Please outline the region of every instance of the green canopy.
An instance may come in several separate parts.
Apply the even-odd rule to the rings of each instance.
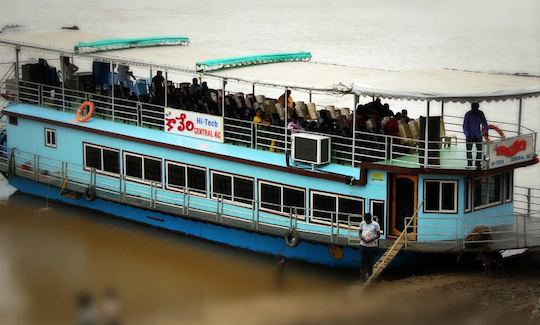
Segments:
[[[284,52],[282,53],[260,54],[256,55],[231,57],[214,59],[196,62],[196,69],[199,71],[213,69],[217,70],[218,69],[230,68],[238,66],[253,65],[279,62],[302,61],[307,61],[311,59],[311,52]]]
[[[137,47],[172,45],[185,45],[189,44],[189,38],[180,36],[163,36],[161,37],[128,38],[112,39],[107,39],[90,42],[79,42],[74,49],[76,53],[80,52],[82,48],[87,48],[94,52],[105,51],[113,49],[117,49]]]

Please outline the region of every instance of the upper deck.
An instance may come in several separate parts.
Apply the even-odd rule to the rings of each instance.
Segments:
[[[6,97],[12,100],[74,113],[82,102],[90,99],[96,106],[95,117],[151,129],[164,130],[168,110],[174,109],[205,114],[224,127],[221,142],[284,155],[291,150],[291,131],[326,135],[331,138],[331,161],[336,164],[355,167],[365,164],[373,164],[380,168],[412,168],[425,170],[474,171],[477,167],[468,165],[466,140],[461,131],[462,117],[442,113],[439,118],[430,116],[429,103],[460,101],[483,101],[516,99],[520,101],[519,123],[496,122],[506,138],[496,137],[482,148],[480,169],[486,170],[509,164],[506,160],[495,165],[495,147],[509,147],[517,141],[527,141],[527,150],[520,153],[518,161],[526,165],[534,162],[536,143],[536,133],[521,124],[521,98],[540,95],[540,78],[532,77],[485,74],[457,71],[388,71],[310,62],[286,62],[259,64],[246,63],[239,60],[237,65],[205,70],[200,63],[231,54],[183,46],[163,46],[147,48],[107,48],[79,51],[78,42],[91,42],[104,39],[103,36],[68,31],[52,33],[18,33],[2,35],[0,43],[33,50],[52,52],[91,62],[107,62],[110,66],[110,80],[104,84],[89,86],[78,80],[75,84],[61,83],[54,85],[25,77],[20,65],[10,71],[2,81]],[[366,127],[367,122],[357,115],[359,111],[346,107],[338,108],[334,105],[319,105],[310,99],[313,92],[334,95],[352,95],[351,105],[357,106],[360,95],[387,98],[424,100],[427,104],[428,123],[438,123],[436,134],[428,134],[429,127],[423,128],[417,116],[407,123],[399,121],[399,132],[385,132],[383,115],[373,120],[373,128]],[[117,64],[165,70],[165,84],[170,85],[161,95],[150,89],[150,78],[141,78],[122,86],[115,68]],[[255,85],[269,86],[309,92],[309,102],[298,101],[294,109],[287,110],[275,100],[255,91]],[[202,99],[190,97],[190,84],[186,75],[195,76],[200,80],[217,80],[222,89],[208,89],[208,96]],[[230,91],[225,86],[233,81],[253,84],[252,94]],[[252,122],[255,111],[260,108],[268,121],[264,125]],[[291,130],[288,126],[293,114],[297,116],[304,130]],[[168,79],[168,72],[183,73],[184,79]],[[516,163],[515,157],[502,157],[506,159]],[[80,79],[88,78],[88,74],[80,73]]]

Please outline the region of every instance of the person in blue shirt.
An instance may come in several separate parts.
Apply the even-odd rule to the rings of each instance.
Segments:
[[[483,112],[479,110],[479,104],[475,102],[471,104],[471,110],[466,113],[464,118],[463,125],[463,130],[466,137],[467,158],[469,167],[473,166],[472,151],[473,144],[477,145],[476,146],[476,155],[475,164],[477,168],[481,168],[482,142],[482,136],[486,134],[488,130],[488,126],[487,121]]]

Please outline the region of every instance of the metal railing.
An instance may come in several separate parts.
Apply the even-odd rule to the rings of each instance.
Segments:
[[[284,126],[255,124],[250,121],[224,117],[224,138],[226,143],[262,150],[281,152],[289,151],[291,147],[291,132],[298,132],[323,135],[331,138],[331,154],[332,162],[355,167],[364,162],[412,168],[420,168],[461,169],[476,168],[475,163],[469,166],[467,158],[467,144],[474,145],[457,136],[454,140],[429,141],[362,131],[356,131],[349,135],[327,134],[305,131],[289,130]],[[114,97],[59,87],[50,86],[27,81],[20,81],[17,89],[17,83],[9,78],[5,83],[7,96],[11,99],[64,111],[75,112],[83,101],[91,100],[95,106],[94,117],[147,128],[164,129],[164,106],[135,100]],[[481,168],[486,169],[488,164],[482,161],[488,147],[484,142],[482,149]],[[536,148],[536,132],[522,127],[526,134],[532,134]],[[508,130],[510,136],[518,133]],[[449,121],[449,125],[458,124]],[[494,139],[495,143],[502,139]],[[459,117],[445,116],[456,119]],[[510,126],[514,124],[504,123]]]
[[[100,174],[95,169],[85,170],[83,166],[14,149],[0,151],[0,170],[63,189],[72,189],[82,194],[87,187],[95,187],[98,196],[124,204],[138,206],[147,209],[174,213],[197,218],[196,213],[204,213],[207,219],[219,224],[229,224],[233,221],[239,221],[246,224],[251,230],[259,230],[261,226],[272,229],[278,233],[288,230],[296,229],[303,234],[308,234],[317,237],[319,241],[347,245],[358,245],[358,227],[363,218],[362,214],[341,213],[298,206],[285,206],[208,191],[202,196],[199,190],[186,187],[173,191],[165,189],[164,184],[157,182],[144,183],[127,179],[124,175],[112,176]],[[407,235],[406,247],[421,250],[433,250],[435,246],[443,250],[461,250],[485,247],[505,249],[510,248],[540,246],[540,213],[530,209],[528,214],[517,211],[513,215],[488,217],[466,214],[462,217],[450,217],[446,218],[421,216],[411,223],[412,218],[406,218],[404,231]],[[540,190],[514,187],[531,193],[525,206],[530,207],[538,204],[537,194]],[[514,198],[520,196],[514,192]]]

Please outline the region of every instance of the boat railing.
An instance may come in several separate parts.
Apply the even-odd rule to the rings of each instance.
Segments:
[[[256,124],[251,121],[228,117],[224,117],[224,142],[261,150],[285,153],[291,150],[291,134],[298,132],[328,136],[331,140],[331,158],[334,163],[356,167],[363,163],[372,163],[410,168],[458,169],[478,168],[474,166],[469,166],[467,159],[467,144],[473,145],[477,143],[467,143],[462,137],[454,136],[443,137],[440,141],[428,141],[416,138],[396,136],[357,130],[351,134],[331,134],[299,130],[291,130],[284,126]],[[17,84],[12,78],[5,81],[6,94],[9,99],[38,105],[68,112],[75,112],[81,103],[88,100],[92,101],[95,106],[94,116],[115,122],[162,130],[164,129],[164,106],[140,101],[115,97],[60,87],[56,87],[22,80]],[[536,147],[536,132],[522,126],[521,134],[533,135]],[[489,168],[483,158],[488,146],[484,142],[481,169]],[[507,132],[508,137],[519,135],[515,130]],[[503,140],[494,136],[493,144]]]
[[[144,182],[130,179],[123,175],[105,175],[77,164],[49,158],[15,149],[11,150],[0,149],[0,170],[46,184],[52,192],[54,186],[62,191],[74,190],[83,194],[86,188],[93,187],[99,197],[156,211],[170,212],[194,218],[200,218],[201,212],[207,216],[202,220],[228,225],[235,222],[249,229],[257,230],[264,226],[282,234],[293,229],[297,230],[301,235],[311,234],[328,243],[352,245],[358,244],[358,229],[364,214],[341,213],[302,206],[289,206],[238,197],[228,194],[183,187],[173,191],[168,189],[160,182]],[[521,204],[519,191],[524,190],[526,194],[525,211],[517,209],[515,214],[487,216],[483,214],[468,213],[461,217],[439,217],[419,216],[415,223],[406,218],[407,246],[413,249],[430,250],[437,246],[450,250],[482,249],[487,247],[495,249],[503,249],[540,246],[540,212],[531,208],[538,204],[540,190],[516,186],[514,192],[514,201]]]

